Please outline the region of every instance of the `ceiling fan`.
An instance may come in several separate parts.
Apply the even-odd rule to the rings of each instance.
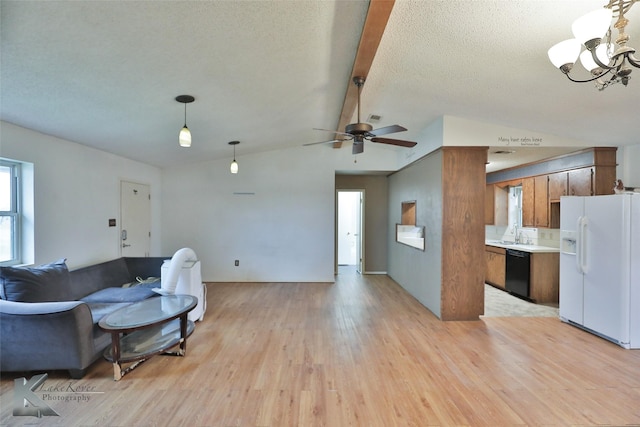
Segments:
[[[352,151],[353,154],[358,154],[363,152],[365,139],[372,142],[394,145],[404,147],[412,147],[418,144],[416,142],[386,138],[380,138],[379,136],[408,130],[400,125],[392,125],[375,129],[369,124],[360,122],[360,100],[361,90],[366,78],[357,76],[352,79],[358,89],[357,116],[358,122],[346,125],[345,132],[314,128],[316,130],[331,132],[337,135],[343,136],[344,138],[304,144],[305,146],[326,143],[332,143],[344,141],[353,140]]]

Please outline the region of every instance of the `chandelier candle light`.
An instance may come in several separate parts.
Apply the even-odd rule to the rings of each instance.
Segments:
[[[604,8],[593,11],[577,19],[572,26],[572,31],[575,38],[563,41],[555,45],[548,50],[549,60],[566,75],[571,81],[581,83],[595,81],[596,88],[602,90],[614,83],[621,83],[625,86],[628,84],[632,70],[629,65],[640,69],[640,60],[634,56],[636,49],[626,45],[630,38],[625,32],[625,28],[629,21],[624,15],[638,0],[611,0]],[[586,69],[590,72],[592,77],[584,80],[575,79],[570,73],[578,57]],[[611,24],[613,18],[617,18],[613,26],[618,32],[618,37],[612,43]],[[581,53],[582,45],[587,49]]]
[[[190,95],[180,95],[175,98],[176,102],[184,103],[185,108],[184,119],[184,125],[179,134],[179,145],[182,147],[191,147],[191,133],[187,126],[186,121],[186,107],[187,103],[192,103],[196,99]]]

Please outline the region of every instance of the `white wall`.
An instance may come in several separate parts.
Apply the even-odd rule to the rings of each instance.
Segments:
[[[440,148],[443,144],[444,122],[445,117],[440,117],[423,130],[419,138],[417,139],[418,145],[410,149],[402,150],[397,151],[399,169],[416,161]]]
[[[415,163],[394,174],[389,177],[389,198],[388,253],[389,259],[387,268],[389,276],[398,283],[437,316],[441,317],[442,252],[443,209],[442,204],[442,151],[438,150]],[[407,201],[416,201],[416,226],[424,226],[425,247],[424,251],[396,242],[395,235],[395,225],[401,222],[401,203]]]
[[[152,197],[151,240],[151,256],[167,255],[160,253],[161,231],[160,227],[161,177],[160,169],[71,142],[36,132],[0,121],[0,156],[15,160],[33,163],[35,200],[34,206],[35,228],[35,257],[32,262],[36,264],[46,263],[65,257],[70,268],[74,268],[120,257],[119,223],[120,219],[120,180],[124,179],[150,185]],[[117,227],[108,227],[108,218],[117,218]]]
[[[163,172],[163,250],[167,254],[183,246],[190,246],[202,261],[202,274],[205,281],[241,281],[334,282],[335,163],[350,155],[346,148],[340,150],[300,147],[249,155],[235,155],[239,165],[239,173],[233,176],[229,171],[230,159],[169,168]],[[234,266],[234,260],[239,260],[240,266]],[[359,165],[367,164],[364,160],[359,160]]]
[[[355,157],[350,154],[350,145],[338,150],[322,145],[289,149],[244,156],[239,152],[240,173],[234,176],[228,172],[231,159],[172,168],[164,170],[0,121],[0,156],[34,164],[35,258],[29,261],[38,264],[66,257],[69,267],[75,268],[120,257],[119,227],[108,227],[108,218],[120,219],[120,180],[126,180],[151,185],[152,217],[151,256],[170,256],[181,247],[192,247],[202,260],[203,279],[211,281],[334,281],[334,230],[335,170],[396,170],[398,161],[395,152],[375,144],[368,145],[364,153]],[[232,265],[235,259],[241,260],[239,268]],[[234,195],[234,193],[255,193],[251,195]]]
[[[529,130],[506,127],[484,122],[480,122],[453,116],[444,116],[443,146],[503,146],[515,147],[519,146],[526,147],[576,147],[576,151],[588,145],[583,141],[540,132],[533,130]],[[604,142],[602,146],[608,146]]]
[[[231,159],[181,166],[164,170],[6,123],[0,122],[0,156],[33,163],[35,172],[35,263],[42,263],[65,257],[72,268],[120,257],[118,227],[108,227],[108,218],[119,218],[119,182],[123,179],[150,185],[152,194],[152,223],[151,256],[170,256],[181,247],[192,247],[202,260],[203,279],[207,281],[334,281],[334,171],[394,171],[442,145],[443,121],[439,120],[427,130],[415,150],[393,150],[379,144],[367,144],[363,154],[353,156],[348,145],[338,150],[322,145],[294,148],[249,155],[237,154],[241,173],[231,176],[228,167]],[[420,288],[426,280],[439,284],[439,265],[434,258],[417,270],[413,262],[407,271],[401,271],[407,261],[402,250],[420,252],[410,247],[395,247],[394,228],[398,218],[389,218],[389,252],[388,270],[404,287],[415,287],[412,293],[439,316],[439,297],[434,289]],[[623,149],[625,154],[620,161],[626,186],[640,186],[640,144]],[[405,183],[389,188],[390,216],[399,214],[397,199],[411,198],[412,178]],[[438,185],[441,178],[439,169],[418,172],[418,179]],[[427,235],[427,247],[439,238]],[[426,194],[430,206],[434,206],[434,195]],[[232,265],[235,259],[241,260],[239,268]],[[234,196],[234,192],[255,194]]]
[[[618,148],[618,176],[623,182],[626,187],[640,187],[640,144],[638,144]]]

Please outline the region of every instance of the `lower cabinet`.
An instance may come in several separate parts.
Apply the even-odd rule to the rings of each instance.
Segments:
[[[530,265],[529,298],[536,303],[550,303],[554,304],[559,302],[559,253],[535,252],[530,253]],[[506,250],[501,247],[486,245],[485,250],[486,271],[485,272],[485,282],[498,288],[505,289],[506,275]]]
[[[506,250],[503,248],[491,246],[486,246],[485,256],[486,262],[486,267],[485,282],[497,287],[504,289],[505,288],[506,264]]]
[[[559,303],[559,253],[532,253],[530,259],[530,298],[537,303]]]

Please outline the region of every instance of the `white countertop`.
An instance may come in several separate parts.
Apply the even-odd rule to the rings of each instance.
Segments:
[[[545,246],[522,244],[517,244],[510,242],[494,240],[486,240],[485,244],[490,246],[501,247],[501,248],[519,250],[524,252],[535,253],[554,253],[561,252],[559,248]]]

